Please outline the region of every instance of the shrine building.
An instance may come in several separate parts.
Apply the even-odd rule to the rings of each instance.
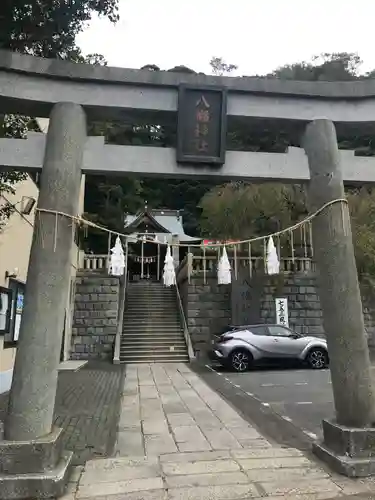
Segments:
[[[130,281],[147,280],[160,281],[164,264],[166,248],[166,243],[171,245],[176,268],[188,251],[188,244],[194,245],[201,244],[202,238],[192,237],[186,234],[183,225],[182,210],[158,209],[148,209],[146,205],[144,210],[138,214],[125,216],[124,227],[124,232],[129,235],[128,240],[128,272]],[[177,245],[186,245],[181,248]]]

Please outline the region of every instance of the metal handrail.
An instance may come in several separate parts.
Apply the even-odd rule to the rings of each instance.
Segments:
[[[128,248],[126,244],[125,265],[124,275],[120,279],[120,292],[119,297],[118,318],[117,329],[116,333],[114,351],[113,360],[113,364],[120,364],[120,353],[121,339],[123,327],[123,322],[126,302],[126,298],[128,281],[128,264],[127,266]]]
[[[118,318],[115,342],[113,360],[113,364],[120,364],[120,352],[121,338],[123,326],[123,318],[125,309],[126,297],[126,289],[127,282],[126,275],[120,279],[120,292],[119,297]]]
[[[188,350],[189,359],[195,359],[195,355],[190,336],[182,303],[181,297],[179,291],[177,283],[175,286],[177,298],[178,306],[179,306],[180,316],[182,320],[185,340]]]

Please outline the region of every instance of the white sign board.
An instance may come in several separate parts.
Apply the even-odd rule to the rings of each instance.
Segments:
[[[275,300],[276,312],[276,324],[284,326],[289,327],[288,310],[288,299],[286,298],[276,298]]]

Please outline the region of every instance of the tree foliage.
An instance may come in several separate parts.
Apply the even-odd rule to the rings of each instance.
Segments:
[[[216,186],[203,196],[200,205],[202,212],[200,223],[202,232],[213,238],[242,240],[270,234],[291,226],[306,216],[307,212],[306,207],[304,189],[299,186],[287,186],[275,183],[263,184],[252,184],[245,182],[233,182],[220,186]],[[256,244],[252,250],[256,252],[262,252],[262,244]],[[300,234],[296,234],[295,243],[299,244]]]
[[[234,71],[238,69],[238,66],[234,64],[229,63],[229,64],[224,61],[222,57],[213,56],[211,59],[209,65],[210,63],[211,69],[213,74],[217,76],[229,75],[230,74]]]
[[[271,73],[266,77],[274,77],[286,80],[313,81],[345,81],[359,79],[359,72],[362,61],[357,53],[349,53],[343,52],[341,53],[326,53],[313,57],[312,61],[308,62],[303,62],[282,66]]]
[[[15,190],[18,183],[26,179],[28,177],[25,173],[12,170],[0,170],[0,197],[2,197],[0,204],[0,232],[6,224],[7,220],[14,211],[14,207],[6,201],[6,194],[15,194]],[[17,138],[25,138],[28,130],[37,130],[37,125],[35,120],[19,115],[4,115],[0,117],[0,137]]]
[[[200,230],[199,222],[200,216],[199,200],[215,183],[211,181],[149,178],[135,180],[133,177],[124,176],[118,179],[92,176],[87,176],[86,187],[85,207],[86,217],[113,230],[122,231],[124,222],[124,214],[133,213],[143,208],[147,201],[148,207],[155,208],[183,209],[183,216],[185,231],[192,236],[198,235]],[[104,135],[106,142],[119,145],[150,145],[156,147],[174,147],[176,142],[176,133],[173,126],[154,124],[132,124],[120,122],[90,124],[89,131],[90,135]],[[90,230],[86,241],[87,247],[96,252],[106,252],[108,243],[105,236],[95,231]],[[212,72],[216,74],[231,73],[237,66],[225,63],[221,58],[212,58],[211,62]],[[195,74],[194,70],[183,65],[179,65],[167,70],[173,72]],[[160,71],[159,67],[149,63],[140,69],[151,71]]]
[[[33,55],[47,57],[54,57],[92,64],[107,64],[101,54],[92,54],[84,58],[75,42],[77,34],[83,29],[85,23],[90,20],[94,13],[107,17],[113,22],[118,21],[118,0],[1,0],[0,5],[0,48]],[[29,117],[18,115],[0,115],[0,137],[25,138],[28,129],[38,130],[35,120]],[[0,194],[13,193],[18,182],[27,178],[25,173],[12,171],[0,171]],[[4,202],[0,208],[0,217],[3,222],[12,212],[12,207]]]
[[[80,51],[76,45],[76,36],[84,27],[85,23],[91,20],[94,13],[104,16],[114,23],[118,21],[118,0],[2,0],[0,7],[0,48],[46,57],[55,57],[73,60],[80,56]]]
[[[253,185],[248,183],[231,183],[221,186],[216,186],[204,195],[200,203],[202,210],[200,225],[203,233],[225,239],[244,239],[269,234],[282,228],[286,228],[303,219],[307,213],[304,189],[300,186],[286,186],[278,184]],[[375,72],[370,72],[363,76],[359,72],[362,61],[356,53],[325,54],[316,57],[310,62],[303,62],[279,68],[267,76],[271,78],[311,81],[347,81],[372,77]],[[360,274],[375,272],[375,189],[364,188],[360,190],[348,189],[348,198],[352,220],[353,234],[358,270]],[[237,142],[240,149],[249,149],[255,151],[284,151],[290,144],[290,132],[280,129],[276,131],[271,128],[267,130],[261,129],[245,133],[237,130],[232,137],[233,142]],[[339,136],[339,146],[344,149],[354,149],[360,155],[374,155],[374,136],[359,136],[353,131],[346,136]]]

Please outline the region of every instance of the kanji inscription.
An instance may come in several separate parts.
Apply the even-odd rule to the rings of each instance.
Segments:
[[[183,163],[190,163],[223,164],[225,160],[226,118],[226,94],[224,90],[213,87],[203,88],[192,87],[184,85],[180,87],[178,115],[178,130],[177,161]]]

